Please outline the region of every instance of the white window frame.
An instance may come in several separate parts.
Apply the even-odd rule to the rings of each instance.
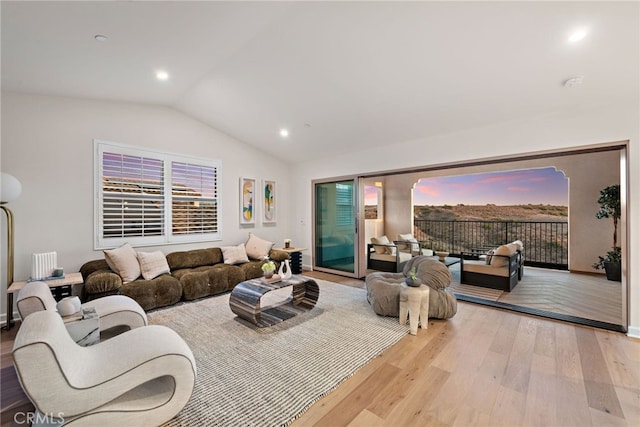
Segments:
[[[149,246],[211,241],[222,241],[221,232],[222,228],[221,219],[222,206],[221,199],[222,164],[220,160],[193,157],[132,146],[108,141],[94,139],[94,224],[95,228],[94,237],[94,249],[104,249],[116,247],[126,243],[136,246]],[[104,237],[103,204],[104,200],[103,187],[103,156],[104,152],[135,156],[146,157],[161,160],[164,165],[164,213],[164,234],[157,236]],[[217,231],[210,233],[180,234],[172,234],[172,203],[173,199],[172,184],[172,162],[176,162],[215,168],[216,172],[215,197],[206,200],[215,200],[217,216]]]

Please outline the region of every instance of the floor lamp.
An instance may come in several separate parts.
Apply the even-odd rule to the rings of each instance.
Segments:
[[[2,172],[0,178],[0,208],[5,212],[7,219],[7,270],[6,293],[7,298],[6,313],[6,323],[3,329],[10,329],[13,325],[13,294],[8,292],[8,289],[13,282],[14,268],[14,234],[13,215],[10,209],[5,204],[18,198],[22,189],[20,182],[13,176],[6,173]]]

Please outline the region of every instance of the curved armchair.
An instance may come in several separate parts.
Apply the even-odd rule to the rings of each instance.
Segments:
[[[61,317],[52,311],[38,311],[26,317],[17,334],[13,349],[14,364],[22,387],[38,412],[36,420],[54,416],[47,421],[67,425],[159,425],[171,419],[186,405],[193,391],[196,375],[196,365],[192,352],[179,335],[169,328],[161,326],[149,326],[132,330],[101,343],[90,347],[80,347],[70,337],[66,330]]]
[[[125,326],[131,329],[147,325],[147,318],[146,314],[139,304],[132,299],[128,297],[120,295],[112,295],[90,301],[82,305],[82,308],[95,308],[100,320],[100,330],[104,331],[117,326]],[[47,284],[43,282],[29,282],[19,292],[16,303],[20,316],[23,320],[32,313],[45,310],[56,312],[56,302],[51,293]]]

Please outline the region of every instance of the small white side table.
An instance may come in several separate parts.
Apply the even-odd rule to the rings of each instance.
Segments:
[[[418,287],[408,287],[404,281],[401,285],[400,295],[399,310],[400,315],[399,320],[401,325],[405,326],[408,314],[410,326],[410,334],[417,335],[418,323],[422,329],[428,329],[429,299],[429,287],[423,284]]]

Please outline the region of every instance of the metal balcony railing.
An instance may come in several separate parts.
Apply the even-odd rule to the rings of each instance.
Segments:
[[[447,251],[454,256],[458,255],[464,251],[481,248],[493,248],[517,240],[523,241],[524,246],[523,252],[525,265],[564,270],[568,270],[568,222],[508,221],[480,221],[466,220],[462,221],[436,220],[416,220],[414,222],[414,234],[418,240],[424,240],[431,241],[434,249]]]

